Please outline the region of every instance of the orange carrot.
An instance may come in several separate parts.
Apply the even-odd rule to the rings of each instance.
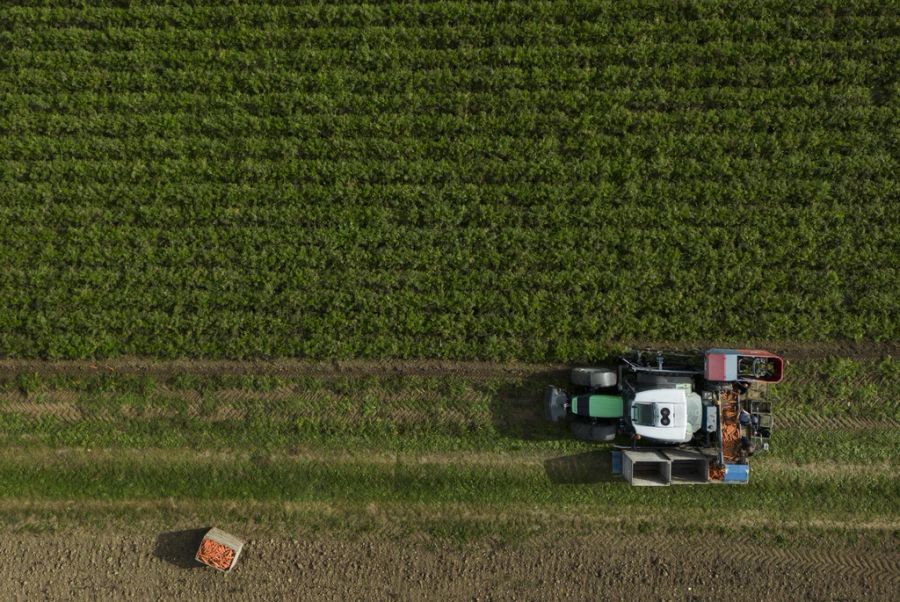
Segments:
[[[209,539],[204,539],[201,544],[197,557],[201,562],[220,569],[227,570],[232,564],[235,554],[234,550],[224,545]]]

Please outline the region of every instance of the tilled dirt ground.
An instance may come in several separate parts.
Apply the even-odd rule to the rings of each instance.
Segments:
[[[42,534],[5,534],[0,537],[0,598],[14,600],[171,600],[179,599],[304,600],[769,600],[897,600],[900,593],[900,554],[888,541],[878,549],[825,540],[816,548],[738,546],[725,536],[605,535],[601,533],[582,538],[543,537],[518,544],[491,542],[460,544],[422,540],[406,542],[372,538],[340,539],[322,535],[312,538],[250,538],[234,571],[227,575],[195,564],[191,559],[204,530],[173,531],[142,536],[118,535],[110,528],[101,531],[73,530]]]

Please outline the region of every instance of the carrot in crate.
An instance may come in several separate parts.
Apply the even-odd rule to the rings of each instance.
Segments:
[[[224,570],[230,568],[234,555],[234,551],[224,545],[208,539],[205,539],[202,543],[198,555],[198,559],[202,562],[211,566]]]
[[[197,561],[223,571],[230,571],[234,566],[241,552],[244,542],[236,537],[218,529],[214,528],[209,530],[202,540],[200,547],[195,557]]]

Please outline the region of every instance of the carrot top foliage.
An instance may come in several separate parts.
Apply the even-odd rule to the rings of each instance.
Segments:
[[[72,9],[66,1],[21,1],[0,11],[0,353],[14,357],[194,356],[213,357],[422,357],[569,360],[600,356],[613,344],[641,340],[897,340],[898,322],[896,99],[897,11],[889,2],[830,2],[637,2],[544,0],[523,2],[207,3],[105,1]]]

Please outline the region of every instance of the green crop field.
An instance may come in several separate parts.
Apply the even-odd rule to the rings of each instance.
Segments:
[[[179,593],[253,592],[247,599],[418,599],[376,589],[377,571],[362,574],[360,591],[335,589],[378,555],[359,551],[358,541],[388,542],[382,568],[409,552],[422,572],[397,583],[466,582],[454,558],[522,589],[501,599],[724,599],[730,583],[751,598],[878,599],[900,589],[897,544],[900,527],[900,191],[898,187],[900,8],[882,0],[585,0],[321,2],[317,0],[228,1],[19,0],[0,5],[0,555],[26,559],[0,577],[0,590],[48,600],[54,588],[31,575],[46,570],[48,542],[65,541],[71,566],[58,589],[130,600],[103,563],[124,565],[144,596],[168,599]],[[542,415],[545,386],[567,384],[570,366],[606,363],[627,348],[758,345],[786,356],[786,379],[776,386],[772,450],[754,456],[747,486],[632,488],[611,476],[610,446],[583,443]],[[246,560],[217,590],[138,554],[155,534],[215,524],[250,538]],[[473,548],[534,545],[510,571]],[[595,580],[566,592],[547,589],[574,571]],[[301,579],[336,566],[317,596]],[[419,565],[423,541],[441,551],[433,566]],[[427,598],[465,599],[478,588],[463,588]],[[666,565],[694,566],[673,580]],[[604,574],[621,582],[599,593]]]
[[[888,2],[556,1],[513,2],[229,3],[16,2],[0,10],[0,354],[13,357],[421,357],[550,360],[592,359],[618,343],[641,341],[892,341],[898,338],[897,92],[898,10]]]

